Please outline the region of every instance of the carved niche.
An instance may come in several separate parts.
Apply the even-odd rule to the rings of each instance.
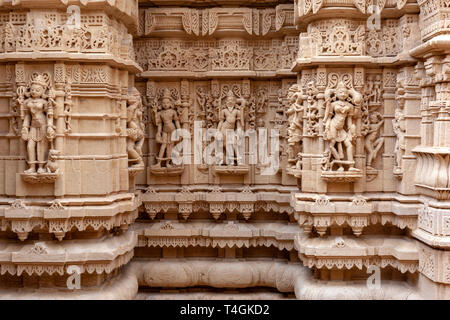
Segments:
[[[360,113],[362,98],[362,94],[354,89],[352,77],[350,74],[344,74],[330,73],[328,76],[328,85],[325,91],[325,112],[323,120],[324,139],[327,143],[326,151],[324,153],[322,161],[322,178],[327,181],[340,182],[352,182],[362,177],[362,173],[360,169],[355,168],[355,159],[354,161],[355,148],[354,144],[357,136],[356,120]]]
[[[29,183],[53,183],[59,175],[58,165],[56,160],[59,153],[54,147],[54,140],[56,136],[54,121],[55,95],[50,75],[47,73],[36,73],[31,75],[27,84],[19,86],[17,90],[17,98],[16,102],[19,107],[19,111],[21,122],[21,138],[26,143],[28,169],[21,175],[23,180]]]
[[[246,128],[255,129],[256,111],[256,107],[254,99],[249,99],[249,92],[246,94],[245,82],[242,87],[238,85],[223,85],[220,96],[216,103],[218,107],[217,139],[221,140],[220,143],[222,151],[215,155],[216,161],[222,164],[214,166],[214,173],[221,175],[243,175],[247,174],[250,167],[243,162],[245,149],[245,141],[239,141],[239,136],[234,136],[235,133],[243,132]],[[251,85],[248,81],[247,86]]]
[[[179,99],[179,94],[177,89],[162,88],[157,93],[152,105],[152,117],[153,123],[156,129],[156,136],[155,138],[157,146],[156,164],[151,166],[150,170],[153,175],[160,176],[176,176],[181,175],[184,170],[184,166],[173,164],[172,153],[175,143],[179,141],[179,137],[176,130],[181,128],[179,110],[177,110],[177,106],[179,106],[183,103]]]

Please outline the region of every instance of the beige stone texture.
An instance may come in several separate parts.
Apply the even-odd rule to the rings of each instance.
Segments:
[[[450,299],[450,39],[448,0],[377,0],[381,15],[375,14],[370,0],[187,0],[0,0],[0,299],[136,299],[141,300],[294,299]],[[245,132],[243,139],[227,133]]]

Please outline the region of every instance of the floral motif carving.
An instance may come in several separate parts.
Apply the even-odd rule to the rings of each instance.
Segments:
[[[313,41],[317,55],[339,55],[362,55],[364,48],[365,32],[364,25],[355,22],[351,20],[334,19],[332,20],[325,20],[313,23],[312,23],[308,29],[308,33]]]

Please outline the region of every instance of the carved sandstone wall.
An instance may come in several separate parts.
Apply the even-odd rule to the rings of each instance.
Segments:
[[[141,0],[69,1],[3,0],[0,9],[0,299],[35,298],[130,299],[188,297],[228,297],[320,299],[450,299],[449,116],[447,89],[448,5],[444,0],[417,1],[266,1],[147,1]],[[227,129],[242,129],[248,136],[231,144],[240,148],[226,164],[220,148],[211,153],[223,164],[200,162],[195,151],[212,152],[212,128],[225,134]],[[81,10],[79,29],[70,27],[67,6],[76,4]],[[374,266],[380,269],[381,285],[377,290],[365,284]],[[66,287],[75,268],[81,272],[81,289],[73,290]],[[382,8],[379,25],[367,24],[373,4]],[[263,153],[279,161],[279,168],[270,174],[270,164],[258,157]],[[186,163],[176,163],[171,156],[173,150],[180,151]],[[279,130],[279,150],[275,149],[270,130]],[[172,141],[175,129],[184,129],[183,139]],[[252,135],[268,128],[268,137]],[[190,141],[179,150],[180,141]]]

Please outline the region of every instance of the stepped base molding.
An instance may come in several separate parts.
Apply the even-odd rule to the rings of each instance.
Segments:
[[[141,204],[140,194],[130,194],[120,195],[98,198],[68,198],[51,201],[40,200],[17,199],[13,201],[4,198],[0,200],[0,221],[1,231],[11,231],[17,234],[18,238],[22,241],[26,240],[30,232],[36,232],[40,233],[47,232],[54,234],[57,239],[61,241],[67,233],[75,229],[79,231],[94,230],[92,231],[107,230],[111,230],[116,227],[120,227],[125,229],[134,222],[138,215],[138,208]],[[9,206],[4,204],[10,202]]]
[[[448,0],[377,1],[381,11],[374,29],[370,25],[372,0],[93,0],[0,0],[0,299],[208,299],[241,297],[247,299],[450,299],[450,36]],[[74,268],[80,272],[80,289],[71,291],[69,283]],[[382,286],[375,288],[367,283],[372,279],[371,269],[379,273]]]
[[[403,282],[395,281],[383,281],[380,290],[369,289],[364,281],[338,282],[326,282],[313,279],[311,273],[297,264],[291,264],[273,261],[238,261],[240,262],[211,260],[201,261],[191,261],[169,259],[165,261],[135,261],[130,263],[116,279],[111,280],[98,291],[90,290],[81,290],[69,292],[62,291],[57,298],[62,299],[142,299],[142,294],[137,294],[137,284],[143,286],[173,288],[207,285],[218,288],[246,288],[254,286],[276,287],[280,292],[294,293],[297,299],[305,300],[312,299],[346,299],[350,297],[357,300],[374,299],[386,300],[393,299],[422,299],[414,288]],[[0,290],[0,299],[47,299],[52,296],[52,291],[47,289],[31,290]],[[173,294],[173,298],[185,298],[185,294]],[[224,273],[228,277],[223,277]]]

